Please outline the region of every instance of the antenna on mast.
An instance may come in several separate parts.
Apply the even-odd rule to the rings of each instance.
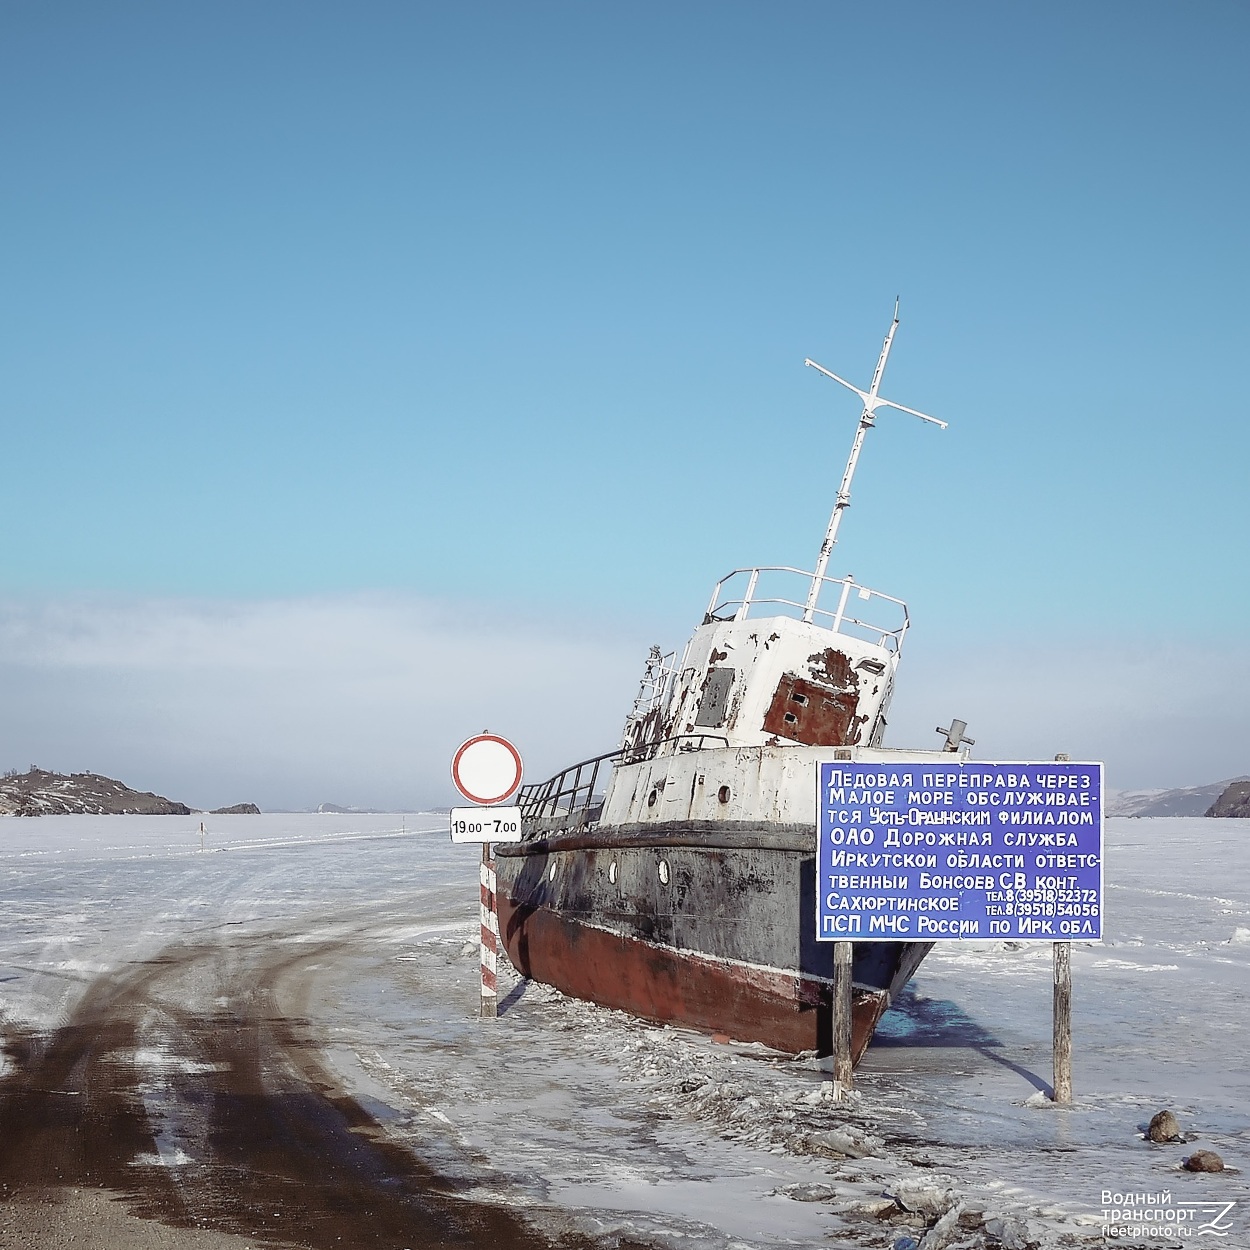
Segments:
[[[835,544],[843,513],[850,504],[850,487],[867,430],[875,424],[875,412],[880,407],[893,408],[945,429],[947,423],[931,416],[880,397],[878,392],[899,321],[899,301],[896,296],[895,311],[869,388],[866,392],[808,358],[804,363],[860,396],[864,405],[825,537],[813,576],[803,616],[804,621],[812,621],[830,555]]]

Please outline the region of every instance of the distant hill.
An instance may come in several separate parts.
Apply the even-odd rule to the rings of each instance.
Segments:
[[[1250,818],[1250,779],[1239,779],[1229,784],[1205,814],[1210,817]]]
[[[1212,807],[1224,792],[1236,783],[1250,781],[1250,777],[1243,776],[1198,787],[1166,790],[1158,789],[1120,792],[1108,795],[1105,813],[1109,816],[1146,817],[1160,816],[1185,817],[1210,815]]]
[[[192,808],[149,792],[138,792],[113,779],[90,773],[64,775],[33,767],[24,774],[11,774],[0,778],[0,815],[34,816],[68,814],[147,814],[190,815]]]
[[[239,814],[261,814],[259,807],[253,803],[246,802],[211,810],[209,814],[214,815]]]

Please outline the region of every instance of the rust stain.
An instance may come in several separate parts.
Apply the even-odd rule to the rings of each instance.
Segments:
[[[665,706],[656,706],[639,721],[632,726],[629,739],[625,745],[632,749],[639,749],[662,741],[671,734]]]
[[[727,1035],[744,1042],[759,1041],[782,1051],[828,1053],[831,1006],[829,986],[791,972],[729,965],[688,950],[677,951],[631,936],[606,931],[504,890],[499,897],[500,932],[510,961],[522,974],[558,987],[568,995],[620,1009],[656,1022],[675,1022],[707,1032],[727,1030]],[[889,1001],[885,991],[855,987],[852,996],[852,1062],[859,1062]],[[648,927],[641,916],[634,921],[640,934]]]
[[[816,682],[842,690],[853,688],[857,690],[859,682],[858,675],[852,667],[850,659],[845,653],[834,648],[830,647],[807,657],[812,680]]]
[[[821,746],[847,746],[860,742],[862,726],[868,717],[858,714],[859,695],[859,676],[845,652],[830,647],[810,655],[807,660],[809,675],[806,679],[795,672],[782,675],[762,725],[764,732],[808,745]]]
[[[785,673],[779,682],[762,726],[764,732],[807,745],[820,746],[847,746],[859,743],[861,727],[867,717],[857,715],[859,694],[857,689],[832,689],[828,686],[807,680],[792,673]]]

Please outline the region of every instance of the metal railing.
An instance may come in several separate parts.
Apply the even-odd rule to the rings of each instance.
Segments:
[[[729,739],[723,735],[704,733],[684,733],[675,735],[652,742],[642,743],[633,748],[626,748],[621,751],[622,763],[638,763],[655,757],[659,752],[659,747],[672,743],[677,743],[676,751],[683,752],[702,750],[709,741],[721,746],[729,746]]]
[[[654,757],[665,743],[678,743],[677,751],[702,750],[709,741],[721,746],[728,746],[728,739],[721,734],[679,734],[633,748],[621,748],[575,764],[545,781],[524,786],[519,790],[517,801],[523,821],[561,819],[582,825],[596,818],[603,799],[597,788],[602,769],[605,775],[615,763],[638,763]]]
[[[715,621],[739,621],[753,617],[781,615],[810,620],[826,629],[872,642],[892,652],[898,652],[909,625],[907,607],[903,601],[855,582],[853,578],[820,578],[820,594],[810,615],[806,615],[808,594],[815,574],[788,566],[762,566],[735,570],[721,579],[713,590],[704,619],[705,624]],[[865,619],[868,613],[857,605],[875,602],[879,605],[893,605],[889,610],[897,621],[891,625]],[[819,607],[819,598],[832,589],[838,604],[832,609]],[[771,583],[782,580],[787,584],[780,593],[760,593],[772,589]],[[735,580],[747,582],[741,593]],[[863,610],[865,617],[854,614]]]
[[[553,817],[568,816],[581,812],[588,812],[594,804],[600,771],[609,761],[614,762],[622,756],[622,749],[618,749],[575,764],[545,781],[521,787],[517,797],[523,820],[536,820]]]

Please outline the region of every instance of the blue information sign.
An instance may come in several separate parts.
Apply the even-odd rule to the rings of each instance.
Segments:
[[[1102,937],[1102,765],[1098,763],[976,763],[954,759],[949,765],[926,762],[859,763],[823,762],[818,765],[817,940],[925,941],[951,939],[1094,940]]]

